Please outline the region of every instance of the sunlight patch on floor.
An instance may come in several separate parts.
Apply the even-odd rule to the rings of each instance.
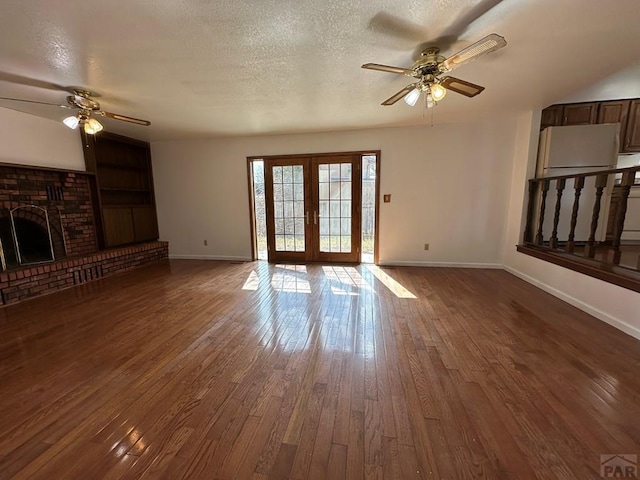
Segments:
[[[256,291],[258,289],[260,281],[259,277],[256,271],[254,270],[250,272],[250,273],[242,288],[242,290]]]
[[[364,267],[366,268],[383,284],[394,294],[399,298],[417,299],[417,297],[398,282],[378,267],[374,265],[368,265]]]
[[[360,294],[360,290],[373,291],[371,286],[360,274],[355,267],[333,266],[323,266],[322,269],[325,275],[331,281],[331,293],[338,295],[358,296]]]
[[[271,285],[274,290],[281,292],[310,294],[311,292],[310,284],[307,278],[307,273],[306,266],[302,265],[276,265],[276,271],[273,275],[271,281]]]

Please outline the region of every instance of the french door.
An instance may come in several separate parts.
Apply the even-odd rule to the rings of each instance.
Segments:
[[[269,158],[265,160],[265,195],[266,203],[268,259],[273,262],[287,261],[298,262],[316,261],[329,262],[359,262],[361,242],[361,155],[321,155],[319,156]]]

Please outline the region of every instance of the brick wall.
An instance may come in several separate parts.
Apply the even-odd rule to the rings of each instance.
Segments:
[[[19,270],[0,273],[0,304],[4,305],[18,302],[28,298],[57,291],[83,283],[112,275],[145,265],[163,260],[168,258],[168,242],[151,242],[143,244],[103,251],[72,259],[62,260],[37,266],[25,267]]]
[[[61,219],[66,242],[67,256],[82,255],[98,251],[89,182],[90,174],[14,166],[0,165],[0,217],[9,215],[9,210],[18,206],[35,205],[48,209],[50,217],[53,242],[57,252],[62,241],[58,217]],[[27,210],[18,210],[16,215],[28,215]],[[37,222],[38,218],[29,218]]]

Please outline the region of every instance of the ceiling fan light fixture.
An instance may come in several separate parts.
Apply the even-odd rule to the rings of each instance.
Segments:
[[[63,122],[68,128],[72,129],[76,129],[78,126],[80,122],[78,116],[69,116],[64,119]]]
[[[104,129],[103,128],[102,124],[96,120],[92,118],[89,118],[84,124],[84,130],[86,134],[94,135]]]
[[[444,98],[447,92],[447,90],[441,85],[437,83],[435,83],[430,86],[430,90],[431,96],[434,102],[438,102]]]
[[[425,95],[426,105],[426,109],[434,107],[436,105],[436,101],[434,101],[434,99],[431,93],[429,92]]]
[[[404,97],[404,101],[409,105],[411,106],[415,106],[419,98],[421,91],[417,88],[415,88]]]

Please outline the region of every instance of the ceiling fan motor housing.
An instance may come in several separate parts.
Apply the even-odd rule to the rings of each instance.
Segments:
[[[100,106],[98,102],[97,102],[91,98],[93,93],[87,90],[79,89],[74,89],[74,95],[67,96],[67,101],[70,105],[83,110],[88,110],[95,111],[100,110]]]
[[[420,78],[429,75],[435,76],[441,73],[439,65],[447,59],[439,54],[439,48],[435,47],[430,47],[421,52],[421,58],[413,63],[412,69],[415,73],[414,77]]]

